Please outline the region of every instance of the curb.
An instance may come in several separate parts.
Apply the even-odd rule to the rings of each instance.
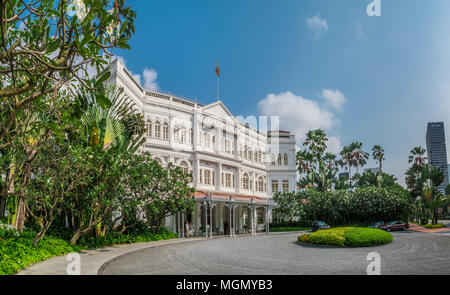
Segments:
[[[185,240],[181,242],[175,243],[156,245],[149,245],[149,247],[138,249],[132,250],[128,252],[120,254],[116,256],[111,258],[102,264],[95,274],[99,275],[102,275],[103,271],[107,268],[106,267],[120,258],[134,253],[152,248],[162,247],[165,246],[172,245],[176,245],[190,243],[204,241],[207,239],[205,238],[195,238],[191,240]]]

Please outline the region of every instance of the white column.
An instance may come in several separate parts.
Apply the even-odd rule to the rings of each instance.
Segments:
[[[209,211],[210,214],[209,219],[210,223],[209,228],[210,236],[208,237],[212,238],[213,236],[213,221],[212,217],[213,213],[213,204],[211,201],[209,204],[210,209],[209,207]]]
[[[252,206],[250,207],[250,211],[251,227],[251,235],[254,235],[255,231],[254,216],[254,207]]]
[[[240,193],[240,189],[241,185],[240,180],[240,171],[239,167],[236,168],[235,177],[235,186],[236,184],[235,191],[236,193]]]
[[[222,178],[222,163],[218,163],[218,170],[216,174],[217,174],[216,177],[216,190],[219,191],[220,191]]]
[[[216,207],[216,211],[219,215],[219,232],[223,233],[224,231],[224,206],[222,205],[218,205],[218,207]]]

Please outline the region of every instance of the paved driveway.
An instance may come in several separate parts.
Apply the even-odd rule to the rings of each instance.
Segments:
[[[450,237],[435,234],[412,232],[394,232],[394,242],[388,245],[370,248],[319,248],[295,244],[297,234],[277,234],[243,237],[233,239],[225,238],[201,241],[184,244],[164,246],[150,249],[144,249],[119,257],[104,268],[102,274],[134,274],[205,275],[210,274],[225,275],[317,274],[366,274],[367,263],[366,258],[369,252],[378,252],[381,256],[381,274],[450,274]]]

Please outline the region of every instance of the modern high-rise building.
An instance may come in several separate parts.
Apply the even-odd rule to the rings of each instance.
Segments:
[[[432,122],[428,124],[426,138],[427,145],[428,159],[429,163],[433,166],[437,168],[441,169],[445,176],[444,181],[438,188],[440,192],[444,194],[446,186],[449,184],[448,170],[448,166],[446,148],[444,122]]]

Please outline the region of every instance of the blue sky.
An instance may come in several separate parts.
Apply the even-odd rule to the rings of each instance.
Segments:
[[[447,128],[447,139],[450,135],[450,37],[450,0],[381,0],[381,17],[370,17],[365,13],[369,0],[191,0],[128,0],[129,4],[137,11],[136,33],[130,43],[132,50],[114,52],[124,58],[128,68],[140,77],[142,84],[206,103],[214,102],[216,95],[216,77],[214,72],[217,60],[221,68],[221,99],[234,115],[279,115],[281,128],[295,130],[300,143],[305,129],[325,128],[330,137],[330,149],[334,151],[353,141],[362,141],[368,152],[375,143],[384,146],[386,153],[385,169],[403,181],[409,150],[416,145],[425,146],[426,123],[430,121],[444,121]],[[375,161],[370,161],[368,167],[376,166]]]

